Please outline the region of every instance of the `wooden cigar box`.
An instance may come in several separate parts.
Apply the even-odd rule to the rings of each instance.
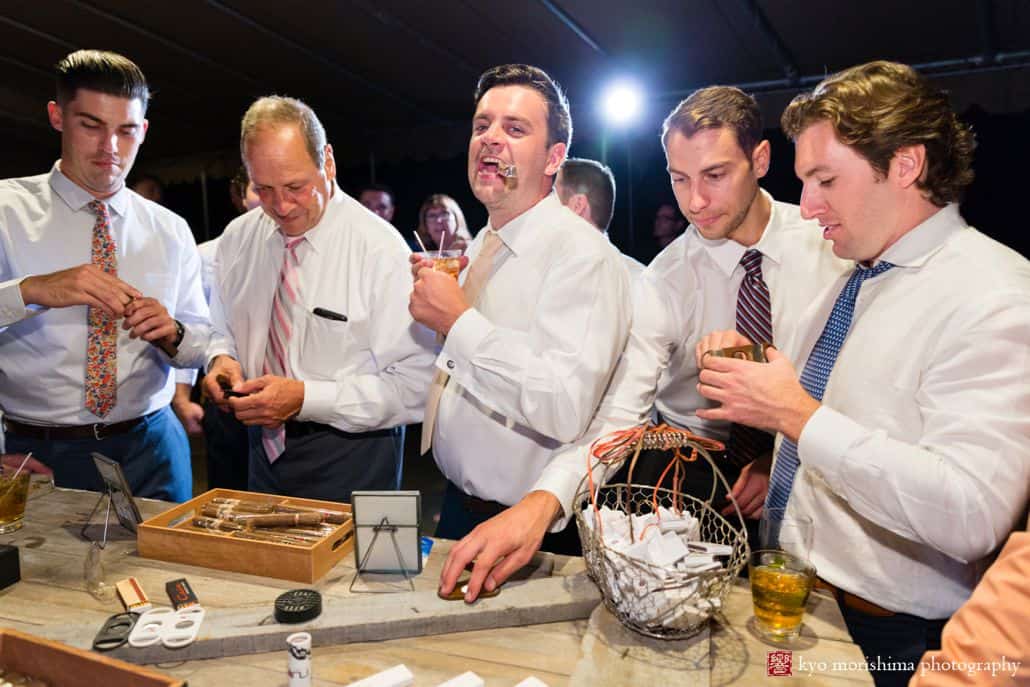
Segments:
[[[42,680],[52,687],[162,687],[185,687],[185,682],[164,675],[154,670],[130,664],[123,661],[73,647],[12,629],[0,629],[0,665],[9,671],[13,671]]]
[[[141,557],[308,583],[314,583],[352,551],[354,530],[350,504],[223,489],[213,489],[145,521],[138,528],[137,548]],[[314,543],[299,545],[237,539],[222,533],[197,529],[191,525],[193,515],[200,516],[204,505],[219,497],[327,509],[344,512],[347,516],[344,523],[336,525],[331,533]]]

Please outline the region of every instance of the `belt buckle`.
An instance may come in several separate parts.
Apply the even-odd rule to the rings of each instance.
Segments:
[[[95,423],[91,426],[93,431],[94,436],[97,441],[102,441],[103,437],[100,430],[106,427],[101,423]]]

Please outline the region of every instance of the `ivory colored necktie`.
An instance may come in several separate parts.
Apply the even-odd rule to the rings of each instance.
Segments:
[[[117,320],[100,309],[90,306],[87,312],[87,346],[85,380],[85,407],[100,419],[106,417],[117,402]],[[110,229],[110,216],[106,205],[98,200],[93,200],[87,206],[96,216],[92,237],[91,262],[110,275],[117,276],[117,262],[116,247]]]
[[[895,266],[882,260],[873,268],[857,267],[838,296],[824,329],[813,348],[800,379],[802,387],[817,400],[822,400],[827,382],[839,352],[849,332],[859,291],[865,280],[879,275]],[[784,437],[781,442],[772,473],[765,503],[765,508],[786,508],[799,462],[797,444]]]
[[[755,343],[773,343],[770,296],[762,274],[762,253],[756,249],[750,249],[745,252],[740,261],[746,272],[739,288],[736,313],[736,330]],[[735,423],[731,425],[727,447],[727,458],[730,463],[739,467],[745,466],[763,455],[771,452],[773,445],[773,436],[766,432]]]
[[[463,286],[464,298],[474,308],[482,289],[492,272],[495,255],[504,244],[494,230],[487,230],[483,247],[470,267]],[[449,378],[448,374],[438,369],[434,375],[427,398],[422,429],[421,454],[428,452],[431,447],[434,428],[440,400]]]
[[[293,376],[289,363],[288,346],[292,333],[293,326],[292,317],[295,305],[300,302],[299,262],[297,250],[304,237],[285,237],[285,250],[277,289],[272,302],[270,324],[263,368],[263,374],[289,378]],[[262,428],[262,443],[270,463],[274,463],[285,450],[285,427],[281,426],[275,429]]]

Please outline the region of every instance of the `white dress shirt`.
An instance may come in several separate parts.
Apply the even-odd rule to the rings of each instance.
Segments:
[[[634,258],[626,254],[622,254],[622,259],[630,278],[632,284],[644,271],[646,266]]]
[[[699,395],[695,347],[702,337],[714,331],[735,329],[738,290],[746,272],[739,263],[748,247],[728,239],[714,241],[703,238],[693,224],[658,255],[633,285],[633,321],[628,344],[590,428],[581,440],[561,451],[553,463],[568,473],[570,481],[585,474],[590,444],[611,432],[649,422],[656,407],[666,423],[713,439],[726,440],[729,424],[698,419],[696,409],[717,405]],[[762,251],[762,276],[769,290],[774,342],[778,345],[794,329],[815,295],[848,269],[850,264],[834,256],[830,244],[822,238],[817,222],[802,220],[798,206],[771,200],[771,214],[762,235],[753,248]]]
[[[334,186],[334,191],[318,224],[307,232],[298,249],[301,299],[291,315],[293,331],[286,350],[293,377],[304,382],[304,401],[297,419],[331,425],[347,432],[360,433],[418,422],[422,419],[426,394],[432,375],[435,340],[431,331],[414,322],[407,309],[412,286],[409,258],[410,251],[395,229]],[[225,353],[239,361],[248,380],[262,375],[272,304],[285,252],[283,236],[273,220],[258,207],[232,221],[222,235],[216,253],[211,305],[214,334],[208,360]],[[347,317],[345,323],[312,314],[319,307]]]
[[[210,296],[213,280],[214,261],[217,248],[220,237],[216,237],[197,246],[202,265],[201,272],[202,291],[206,302],[210,304]],[[196,381],[197,369],[175,369],[175,384],[185,384],[193,386]]]
[[[19,283],[28,276],[41,275],[90,263],[95,215],[87,206],[93,196],[61,174],[58,161],[49,174],[0,181],[0,407],[13,419],[39,425],[81,425],[99,422],[85,407],[84,390],[87,329],[87,305],[50,309],[24,305]],[[133,339],[119,326],[117,344],[117,403],[102,422],[111,423],[132,419],[169,405],[175,385],[169,368],[202,366],[210,334],[208,309],[200,287],[200,260],[192,234],[183,218],[124,187],[105,201],[109,209],[111,233],[116,245],[118,277],[148,296],[156,298],[186,329],[175,359],[141,339]]]
[[[578,438],[586,430],[625,343],[630,321],[629,278],[621,255],[597,229],[565,208],[553,193],[497,231],[503,244],[476,306],[466,311],[452,326],[436,365],[451,376],[440,401],[433,439],[434,455],[444,475],[468,494],[507,505],[515,504],[533,489],[548,490],[559,498],[567,512],[565,476],[559,471],[552,479],[548,466],[555,449]],[[480,249],[489,224],[467,249],[473,263]]]
[[[933,619],[949,616],[968,598],[984,566],[984,558],[1002,544],[1026,508],[1030,483],[1030,261],[967,226],[955,206],[951,204],[905,235],[880,256],[897,267],[864,282],[858,296],[851,331],[839,353],[819,409],[807,423],[798,441],[799,466],[787,508],[811,516],[815,526],[812,560],[825,580],[888,609]],[[817,300],[799,330],[794,359],[806,360],[846,279],[844,275]]]

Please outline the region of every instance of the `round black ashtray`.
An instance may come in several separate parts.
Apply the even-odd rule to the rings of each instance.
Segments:
[[[299,589],[286,592],[275,599],[274,610],[274,617],[277,622],[285,624],[294,624],[308,621],[320,616],[322,609],[322,599],[320,593],[311,589]]]

